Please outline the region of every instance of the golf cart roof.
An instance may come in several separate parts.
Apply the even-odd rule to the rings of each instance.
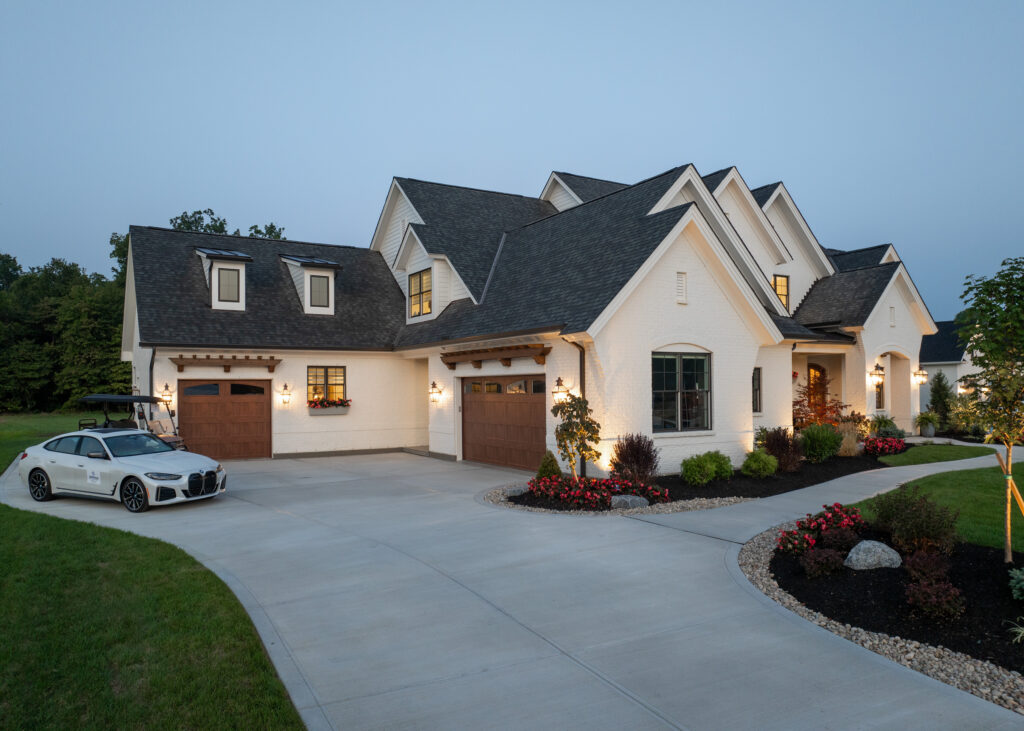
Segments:
[[[93,394],[80,398],[79,401],[85,403],[103,403],[126,404],[140,403],[153,404],[161,404],[165,403],[163,399],[151,396],[132,395],[96,394]]]

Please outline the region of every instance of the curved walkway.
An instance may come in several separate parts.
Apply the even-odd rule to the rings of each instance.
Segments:
[[[130,515],[117,504],[71,500],[34,504],[12,470],[0,482],[0,501],[13,506],[134,531],[180,545],[224,578],[249,612],[296,704],[310,728],[843,728],[1021,728],[1020,716],[884,659],[782,609],[749,584],[736,563],[741,543],[772,525],[817,510],[823,502],[852,502],[925,474],[993,465],[994,457],[859,473],[800,491],[708,511],[631,517],[553,515],[507,510],[473,499],[482,491],[520,478],[522,474],[473,464],[453,464],[402,454],[232,463],[229,493],[218,500]]]

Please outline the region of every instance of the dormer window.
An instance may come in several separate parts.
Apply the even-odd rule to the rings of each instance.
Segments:
[[[790,299],[789,276],[785,275],[774,275],[772,284],[775,291],[788,313],[790,307]]]
[[[426,269],[410,275],[408,280],[409,302],[409,317],[415,317],[430,314],[432,310],[432,278],[430,269]]]
[[[241,311],[245,311],[245,300],[246,282],[245,278],[246,264],[253,260],[249,255],[238,251],[197,247],[196,252],[202,262],[207,283],[210,289],[211,305],[213,309]]]
[[[282,255],[282,259],[287,265],[305,314],[316,315],[335,315],[335,275],[342,265],[329,260],[313,257]]]

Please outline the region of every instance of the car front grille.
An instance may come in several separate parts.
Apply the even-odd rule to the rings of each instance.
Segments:
[[[217,474],[213,471],[208,471],[204,473],[193,473],[189,475],[188,486],[185,491],[186,497],[198,497],[204,495],[208,495],[214,492],[217,486]]]

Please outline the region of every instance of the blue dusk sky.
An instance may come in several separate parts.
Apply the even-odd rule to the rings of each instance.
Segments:
[[[953,317],[966,273],[991,274],[1005,257],[1024,254],[1021,196],[1024,3],[803,3],[565,2],[555,3],[51,2],[8,0],[0,5],[0,251],[12,254],[27,268],[59,256],[108,274],[109,235],[133,224],[162,225],[182,210],[212,208],[235,228],[272,221],[285,227],[287,238],[367,246],[393,175],[537,196],[552,168],[631,183],[689,161],[703,174],[734,164],[752,187],[783,179],[823,246],[847,249],[889,242],[895,244],[937,320]]]

